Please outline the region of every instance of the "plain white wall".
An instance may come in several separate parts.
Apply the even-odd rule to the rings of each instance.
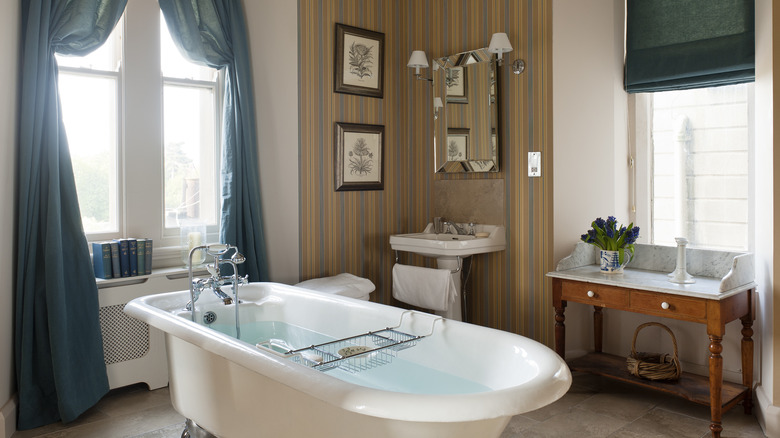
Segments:
[[[299,191],[298,164],[299,160],[298,91],[298,9],[296,1],[260,0],[245,0],[244,5],[249,33],[256,103],[260,184],[265,235],[267,247],[271,281],[293,284],[299,282]]]
[[[759,286],[756,321],[754,328],[754,333],[760,333],[760,342],[756,344],[759,355],[759,364],[756,375],[758,382],[756,397],[759,408],[757,414],[768,436],[780,436],[780,410],[777,406],[777,391],[774,387],[776,380],[773,364],[778,353],[773,344],[774,320],[773,308],[776,304],[773,299],[773,257],[775,250],[776,241],[780,235],[774,232],[780,204],[774,201],[777,195],[769,181],[773,181],[773,162],[777,159],[773,152],[775,142],[773,132],[774,119],[778,116],[773,113],[773,99],[777,100],[778,93],[773,88],[773,76],[779,75],[773,64],[778,65],[780,61],[772,59],[778,48],[772,43],[780,38],[772,36],[773,30],[772,21],[780,17],[780,11],[768,0],[756,1],[756,74],[755,97],[756,105],[755,166],[753,172],[757,206],[754,224],[757,236],[755,240],[756,266],[756,280]]]
[[[553,0],[553,88],[554,194],[554,255],[557,261],[570,253],[574,245],[596,217],[616,216],[620,222],[629,222],[628,114],[627,95],[623,89],[623,67],[624,1],[574,0]],[[674,331],[680,350],[680,357],[685,370],[706,376],[709,340],[703,325],[624,312],[605,310],[603,351],[622,356],[628,355],[635,328],[646,321],[660,321]],[[568,354],[573,357],[593,349],[592,307],[570,302],[566,312],[566,344]],[[724,378],[741,381],[741,354],[739,348],[741,324],[737,321],[728,325],[724,345]],[[666,336],[651,338],[645,334],[637,345],[646,351],[672,352],[671,339]],[[637,223],[642,229],[647,224]]]
[[[627,99],[622,87],[623,31],[623,0],[609,1],[553,0],[553,127],[554,151],[554,254],[557,261],[570,253],[574,245],[596,217],[616,216],[620,222],[628,221],[628,153],[626,137]]]
[[[14,358],[14,333],[13,329],[14,311],[14,298],[15,236],[15,155],[17,132],[17,103],[18,51],[20,27],[20,1],[4,2],[3,12],[0,16],[0,55],[5,61],[0,64],[0,83],[4,84],[0,89],[0,188],[0,203],[4,208],[0,209],[0,235],[4,236],[4,251],[0,252],[0,277],[5,285],[0,290],[0,437],[10,438],[11,434],[15,429],[15,403],[12,399],[15,393]]]
[[[627,101],[622,85],[623,77],[623,0],[605,1],[553,0],[553,75],[554,255],[556,262],[568,255],[596,217],[616,216],[620,222],[628,222],[628,151],[626,135]],[[567,350],[576,354],[592,348],[592,331],[591,318],[586,306],[570,303],[566,313],[567,337]]]

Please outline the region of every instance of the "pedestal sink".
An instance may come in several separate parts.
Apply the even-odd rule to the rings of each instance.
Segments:
[[[390,242],[391,248],[396,251],[412,252],[423,256],[436,258],[438,268],[442,269],[459,270],[451,275],[459,297],[462,297],[461,275],[459,269],[464,258],[478,254],[506,250],[506,234],[504,226],[488,225],[474,225],[475,235],[462,235],[447,233],[434,233],[433,223],[429,223],[423,232],[406,234],[390,235]],[[462,310],[461,299],[455,301],[446,311],[435,313],[450,319],[462,320]],[[468,230],[468,225],[459,224],[464,229]]]

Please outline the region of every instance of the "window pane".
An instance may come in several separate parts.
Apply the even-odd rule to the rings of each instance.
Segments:
[[[63,121],[66,129],[76,183],[83,225],[86,233],[118,232],[117,213],[117,90],[118,86],[116,78],[90,75],[72,74],[61,72],[59,78],[59,89],[63,112]]]
[[[674,237],[687,237],[692,246],[728,250],[745,250],[748,246],[748,210],[749,188],[748,173],[750,140],[749,99],[752,84],[653,93],[653,209],[653,243],[675,246]]]
[[[164,97],[165,107],[164,118],[165,204],[166,214],[165,227],[170,228],[179,227],[184,221],[199,222],[216,226],[218,209],[216,191],[217,172],[216,159],[214,90],[210,88],[166,84],[164,88]]]

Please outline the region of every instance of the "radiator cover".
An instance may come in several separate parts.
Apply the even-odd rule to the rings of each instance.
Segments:
[[[146,383],[151,390],[168,385],[168,370],[164,337],[163,333],[141,321],[135,319],[122,312],[125,304],[136,297],[187,289],[187,272],[179,268],[155,270],[151,275],[105,280],[98,279],[99,315],[103,341],[104,355],[110,388],[112,389],[138,383]]]

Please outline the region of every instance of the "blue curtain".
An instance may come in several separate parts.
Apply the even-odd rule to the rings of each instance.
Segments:
[[[86,54],[100,46],[108,36],[120,17],[127,0],[27,0],[22,2],[22,58],[17,175],[18,198],[15,339],[15,362],[19,403],[17,428],[28,429],[61,420],[69,423],[94,404],[109,390],[98,314],[98,295],[87,244],[82,226],[69,150],[61,117],[57,86],[57,66],[53,53]]]
[[[225,96],[223,110],[222,143],[222,194],[220,238],[222,242],[236,245],[245,256],[247,261],[238,267],[241,274],[248,274],[251,281],[268,281],[268,273],[265,244],[262,227],[259,188],[255,108],[248,40],[243,10],[239,0],[158,0],[173,39],[181,52],[192,61],[225,70]]]

